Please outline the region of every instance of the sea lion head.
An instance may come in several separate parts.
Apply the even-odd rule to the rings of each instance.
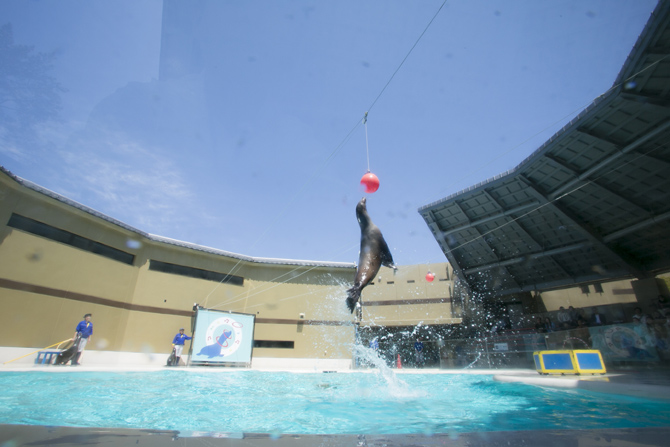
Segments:
[[[357,219],[361,228],[366,228],[370,220],[367,212],[366,203],[366,197],[363,197],[359,202],[356,207],[356,213]]]
[[[356,210],[357,214],[362,211],[366,211],[366,202],[367,198],[365,197],[363,197],[359,202],[356,207]]]

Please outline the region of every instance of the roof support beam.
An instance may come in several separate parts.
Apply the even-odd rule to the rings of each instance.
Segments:
[[[640,94],[626,93],[620,93],[619,97],[627,101],[636,103],[647,104],[661,108],[666,110],[666,112],[670,113],[670,102],[662,98],[655,96],[649,96]]]
[[[516,214],[538,206],[540,202],[532,201],[525,204],[506,210],[501,209],[502,212],[497,213],[486,217],[481,219],[469,221],[465,224],[452,228],[444,232],[444,236],[454,233],[479,225],[481,225],[494,220],[511,215],[512,214]]]
[[[642,229],[652,225],[660,223],[670,219],[670,210],[657,216],[655,216],[623,229],[609,234],[603,237],[603,241],[606,243],[610,242],[626,235]]]
[[[524,292],[541,291],[546,291],[554,289],[558,289],[568,287],[574,287],[580,284],[597,283],[602,282],[602,277],[596,274],[592,274],[570,279],[564,279],[556,281],[552,281],[541,283],[524,286],[517,288],[508,289],[504,290],[503,295],[507,295]],[[620,271],[617,276],[631,278],[624,271]]]
[[[483,241],[489,248],[494,255],[498,257],[495,250],[483,236],[479,230],[475,226],[471,225],[471,229],[472,228],[479,234]],[[505,268],[505,272],[506,271],[509,278],[513,281],[516,286],[520,286],[519,285],[514,276],[511,272]],[[484,192],[485,196],[500,209],[504,209],[485,191]],[[467,216],[458,203],[454,200],[454,205],[457,206],[466,217],[467,219]],[[500,266],[503,268],[505,266]]]
[[[636,152],[636,157],[643,158],[649,160],[658,165],[663,165],[659,167],[661,168],[659,169],[665,169],[670,170],[670,161],[663,159],[651,154],[653,150],[652,151],[645,153]]]
[[[513,219],[512,221],[516,225],[516,229],[523,233],[528,239],[534,243],[536,247],[542,247],[542,245],[533,237],[528,233],[521,223],[519,219]],[[504,207],[492,196],[485,190],[484,193],[492,202],[496,204],[499,208],[504,209]],[[532,201],[536,206],[540,204],[536,201]],[[533,211],[531,210],[529,213]]]
[[[539,248],[543,246],[533,237],[526,230],[523,225],[521,219],[515,219],[514,224],[516,225],[516,229],[522,232],[526,237],[534,242],[535,246]],[[566,277],[571,276],[563,268],[559,263],[552,259],[554,263],[554,267],[562,272]],[[491,200],[495,203],[500,207],[503,208],[496,199],[491,196],[488,192],[484,191],[487,196]],[[532,260],[542,256],[531,256]],[[535,202],[539,207],[539,203],[537,201],[533,201]],[[530,214],[533,210],[532,210],[525,214]],[[519,257],[523,260],[525,257]],[[552,254],[558,254],[562,252]],[[553,251],[550,250],[546,252]]]
[[[463,279],[463,283],[467,290],[468,294],[471,292],[469,284],[464,279],[465,277],[458,261],[453,254],[445,237],[438,224],[432,211],[427,211],[423,216],[435,236],[437,241],[452,267],[456,275]]]
[[[614,195],[620,202],[624,203],[628,206],[637,210],[637,212],[643,215],[647,215],[649,214],[647,210],[628,200],[612,190],[613,189],[602,186],[598,183],[596,179],[588,180],[591,184],[605,191],[610,194]],[[545,154],[544,157],[550,160],[554,163],[558,165],[562,168],[572,173],[576,177],[580,176],[576,171],[559,160],[549,154]]]
[[[466,269],[464,272],[467,274],[471,274],[487,270],[498,267],[504,267],[526,261],[529,259],[536,259],[548,256],[551,256],[581,249],[590,246],[591,244],[587,242],[582,242],[562,247],[558,247],[553,249],[540,251],[498,262]]]
[[[473,225],[469,224],[468,228],[471,228],[479,234],[479,236],[486,245],[488,246],[492,253],[496,253],[495,252],[488,242],[483,236],[479,230]],[[454,201],[453,203],[455,207],[457,207],[465,217],[469,222],[469,220],[467,214],[463,211],[462,207],[457,203],[459,202]]]
[[[670,120],[666,120],[665,122],[652,131],[644,134],[644,135],[616,152],[582,173],[575,178],[558,188],[546,197],[550,202],[560,196],[579,182],[588,179],[589,177],[620,157],[635,149],[646,142],[654,138],[663,132],[670,128]]]
[[[565,219],[573,222],[576,228],[579,228],[581,234],[595,246],[604,251],[618,261],[621,266],[627,270],[629,275],[639,278],[645,278],[648,276],[638,264],[635,260],[626,259],[620,254],[614,251],[604,243],[601,236],[593,232],[583,225],[579,223],[579,220],[571,216],[569,212],[563,209],[557,204],[555,200],[549,200],[533,187],[531,182],[522,175],[518,176],[519,181],[525,184],[530,195],[534,196],[537,200],[542,201],[554,211]]]
[[[646,57],[658,59],[661,59],[670,54],[670,47],[664,46],[653,46],[655,47],[651,47],[644,53]]]

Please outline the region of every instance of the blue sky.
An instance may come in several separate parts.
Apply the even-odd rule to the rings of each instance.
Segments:
[[[0,139],[0,163],[12,172],[146,232],[251,256],[326,261],[357,262],[360,235],[354,207],[363,195],[358,182],[367,169],[365,129],[361,122],[366,111],[371,171],[380,177],[380,190],[368,196],[368,211],[386,238],[397,264],[404,265],[447,261],[416,209],[516,166],[596,98],[610,88],[656,4],[655,0],[448,1],[411,52],[413,46],[444,1],[217,1],[185,2],[191,9],[182,15],[195,24],[168,47],[181,65],[177,73],[159,80],[163,2],[157,0],[75,1],[1,1],[0,24],[12,23],[15,44],[34,45],[35,51],[57,53],[52,73],[67,91],[61,94],[63,108],[57,120],[40,123],[31,139],[19,144]]]

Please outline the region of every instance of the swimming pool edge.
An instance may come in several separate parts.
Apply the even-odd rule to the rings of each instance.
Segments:
[[[670,386],[657,384],[636,383],[632,381],[626,381],[623,374],[608,374],[600,376],[546,376],[527,374],[493,374],[493,379],[498,382],[513,383],[521,383],[543,387],[581,389],[595,392],[636,397],[648,399],[670,401]]]
[[[541,445],[545,447],[563,447],[567,445],[593,446],[604,445],[611,447],[657,447],[665,446],[670,436],[670,427],[581,430],[555,430],[451,433],[392,435],[278,435],[247,433],[185,432],[165,430],[63,427],[57,426],[0,425],[0,440],[8,445],[20,446],[57,444],[75,446],[101,445],[154,447],[170,444],[187,447],[206,445],[212,447],[226,446],[231,447],[253,446],[264,447],[311,447],[320,445],[334,447],[344,446],[389,447],[416,445],[428,447],[449,445],[455,447],[485,447],[519,445]]]

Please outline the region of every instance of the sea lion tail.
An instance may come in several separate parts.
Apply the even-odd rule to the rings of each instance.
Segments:
[[[359,289],[355,287],[351,287],[353,288],[347,290],[348,296],[346,300],[346,303],[349,310],[353,313],[360,298],[361,293],[360,289]]]

